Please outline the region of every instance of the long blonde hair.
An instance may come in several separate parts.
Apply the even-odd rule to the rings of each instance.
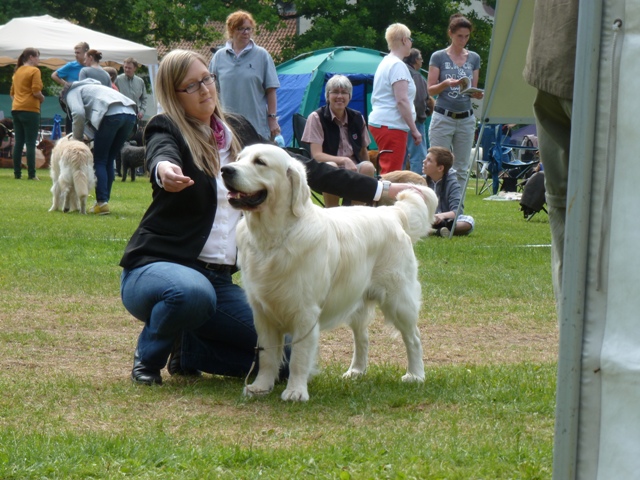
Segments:
[[[166,115],[175,123],[185,139],[193,158],[196,167],[210,176],[216,176],[220,169],[220,156],[210,125],[205,124],[193,117],[187,115],[178,98],[176,90],[180,86],[193,62],[199,61],[207,68],[206,61],[203,56],[195,52],[183,50],[173,50],[164,57],[160,64],[156,81],[156,89],[158,100]],[[234,132],[230,149],[231,158],[235,158],[242,148]],[[225,116],[216,96],[216,104],[213,115],[225,122]]]

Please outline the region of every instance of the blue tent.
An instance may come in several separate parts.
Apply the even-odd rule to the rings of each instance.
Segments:
[[[357,47],[343,46],[319,50],[303,54],[276,67],[281,86],[277,91],[279,122],[286,145],[291,145],[293,135],[292,120],[294,113],[299,113],[306,117],[313,111],[326,103],[324,93],[326,81],[337,73],[347,76],[354,86],[353,94],[349,107],[359,111],[367,118],[371,109],[370,99],[375,71],[386,53],[375,50]]]

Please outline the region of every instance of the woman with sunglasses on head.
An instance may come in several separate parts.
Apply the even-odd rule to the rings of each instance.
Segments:
[[[214,76],[209,73],[204,58],[195,52],[176,50],[166,55],[160,64],[156,82],[157,97],[164,113],[154,116],[145,129],[146,160],[153,192],[152,201],[126,248],[122,260],[121,296],[125,308],[144,324],[134,355],[134,365],[131,375],[133,382],[150,385],[163,383],[160,372],[168,363],[169,374],[197,376],[202,372],[232,376],[245,376],[250,370],[257,340],[252,314],[243,291],[231,278],[236,269],[235,230],[241,214],[230,207],[219,169],[234,160],[243,146],[266,142],[243,116],[225,113],[219,105]],[[307,168],[309,186],[318,191],[324,191],[366,202],[377,201],[382,194],[393,198],[401,190],[412,187],[406,184],[385,185],[370,177],[299,157]]]
[[[405,157],[409,133],[417,146],[422,142],[422,136],[415,124],[415,113],[414,100],[416,92],[416,87],[409,70],[403,59],[409,55],[413,43],[410,30],[403,24],[397,23],[389,26],[386,31],[385,36],[390,52],[381,62],[375,71],[371,101],[372,110],[369,116],[369,129],[377,144],[379,151],[388,150],[388,153],[381,153],[379,157],[380,174],[384,174],[393,171],[402,170]]]
[[[453,169],[463,189],[470,163],[470,154],[473,144],[476,122],[471,103],[471,98],[482,99],[483,95],[480,91],[469,95],[460,93],[460,81],[463,77],[470,78],[472,87],[477,87],[481,62],[478,54],[465,48],[469,40],[473,25],[468,19],[460,14],[455,14],[450,17],[448,33],[452,43],[446,48],[433,53],[430,60],[427,84],[429,94],[437,97],[429,129],[429,141],[431,146],[443,147],[452,150],[454,157]]]
[[[215,53],[209,65],[209,71],[217,76],[221,104],[225,111],[243,115],[265,139],[272,139],[281,132],[277,119],[277,103],[276,90],[280,85],[273,59],[265,49],[255,44],[251,37],[255,30],[256,25],[251,13],[240,10],[229,15],[226,20],[227,44]]]

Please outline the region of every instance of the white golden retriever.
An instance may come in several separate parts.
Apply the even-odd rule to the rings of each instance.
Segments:
[[[430,231],[437,203],[436,193],[425,187],[419,187],[423,194],[413,191],[402,192],[394,206],[378,207],[343,207],[324,209],[312,204],[304,165],[281,148],[261,144],[244,148],[237,162],[222,168],[222,177],[229,192],[229,202],[235,208],[244,210],[244,216],[237,228],[238,259],[247,296],[254,313],[260,351],[258,375],[253,383],[245,388],[246,395],[265,395],[271,391],[278,373],[283,351],[284,335],[290,332],[292,349],[288,384],[282,395],[283,400],[305,401],[309,398],[307,382],[316,360],[320,330],[348,324],[353,332],[355,347],[351,365],[343,377],[361,376],[366,370],[368,354],[368,325],[375,315],[375,304],[379,305],[387,320],[401,332],[407,351],[409,365],[402,381],[424,381],[424,370],[421,342],[417,325],[421,296],[421,287],[417,277],[417,264],[412,244]]]
[[[89,147],[82,142],[73,140],[68,135],[58,141],[51,154],[51,166],[50,173],[53,183],[51,190],[53,197],[53,202],[49,212],[62,209],[65,213],[70,211],[79,210],[81,214],[86,214],[86,204],[89,193],[95,186],[95,177],[93,167],[93,156]]]

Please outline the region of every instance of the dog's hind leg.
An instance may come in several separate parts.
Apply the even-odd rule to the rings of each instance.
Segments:
[[[59,185],[60,191],[60,202],[62,206],[63,213],[67,213],[70,211],[71,195],[71,186],[65,182],[61,182],[60,187]]]
[[[74,192],[73,198],[77,208],[82,215],[86,214],[86,204],[88,196],[89,190],[89,179],[87,175],[88,172],[91,176],[94,172],[83,170],[75,171],[73,177],[74,187]]]
[[[49,212],[51,212],[59,209],[60,207],[60,188],[57,182],[58,181],[55,181],[51,189],[52,197],[53,197],[51,209],[50,207]]]
[[[401,379],[405,382],[424,382],[424,372],[423,353],[419,330],[417,325],[420,306],[420,285],[417,280],[408,282],[392,294],[387,295],[384,303],[379,305],[387,321],[391,322],[401,333],[407,352],[408,363],[407,372]]]
[[[368,327],[375,314],[375,303],[370,301],[365,301],[356,311],[351,317],[350,326],[352,330],[354,345],[354,350],[350,367],[343,375],[343,378],[353,378],[365,374],[367,368],[368,358],[368,350],[369,344]]]
[[[88,196],[84,195],[78,197],[79,203],[79,213],[85,215],[86,213],[86,205]]]

